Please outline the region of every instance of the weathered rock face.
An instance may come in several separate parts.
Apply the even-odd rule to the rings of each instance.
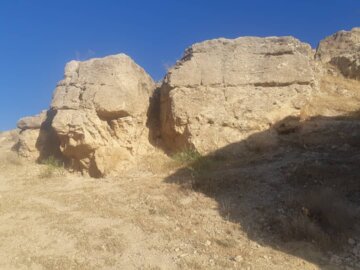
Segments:
[[[310,46],[292,37],[244,37],[232,40],[216,39],[196,44],[187,49],[182,59],[169,71],[159,89],[147,73],[127,56],[123,54],[81,62],[73,61],[66,65],[64,78],[55,90],[50,110],[37,116],[23,118],[17,123],[20,130],[18,146],[19,153],[23,156],[37,159],[59,153],[68,160],[73,169],[88,172],[91,176],[99,177],[122,169],[153,149],[151,144],[165,145],[166,150],[175,151],[191,148],[205,154],[246,138],[247,148],[262,149],[271,148],[277,144],[280,136],[299,129],[299,120],[320,116],[332,117],[350,114],[358,110],[358,82],[351,79],[360,79],[360,27],[349,31],[341,31],[323,40],[315,53]],[[267,130],[264,136],[249,136]],[[236,153],[241,149],[226,148]]]
[[[17,150],[20,156],[33,160],[37,160],[39,157],[39,151],[37,147],[37,144],[40,133],[40,129],[30,129],[28,130],[22,130],[19,135],[19,139],[17,145]]]
[[[24,157],[29,159],[36,160],[40,157],[40,151],[39,147],[41,144],[41,140],[39,140],[40,136],[40,130],[41,126],[46,119],[47,115],[47,111],[43,111],[39,114],[34,116],[30,116],[22,118],[18,121],[17,126],[20,129],[19,138],[17,145],[17,149],[20,156]]]
[[[155,87],[154,82],[146,72],[124,54],[97,59],[93,59],[83,62],[72,61],[65,67],[65,78],[58,85],[54,93],[51,107],[56,113],[52,125],[61,142],[61,150],[64,156],[71,160],[72,165],[75,169],[89,172],[94,177],[102,176],[116,169],[126,166],[126,161],[130,161],[133,157],[147,151],[150,146],[148,140],[149,132],[146,124],[150,98]]]
[[[177,150],[187,148],[194,148],[201,153],[207,153],[234,142],[244,139],[253,133],[264,130],[279,120],[287,116],[300,115],[300,109],[317,86],[312,50],[309,44],[302,43],[293,37],[272,37],[266,38],[244,37],[233,40],[223,39],[212,40],[197,44],[186,50],[185,55],[168,73],[161,88],[161,125],[162,135],[166,145],[172,150]],[[270,141],[268,135],[266,141],[257,143],[267,147],[276,143],[276,136]]]
[[[330,66],[334,67],[344,76],[348,78],[355,79],[360,79],[360,28],[354,28],[350,31],[340,31],[329,37],[328,37],[321,41],[317,49],[316,58],[325,64],[330,64]]]
[[[55,112],[49,111],[43,111],[39,114],[34,116],[25,117],[19,120],[17,124],[18,128],[20,129],[18,137],[16,148],[20,156],[31,160],[35,160],[40,161],[45,158],[51,155],[52,156],[59,157],[59,143],[58,139],[51,126],[52,120]]]
[[[47,111],[45,110],[39,114],[34,116],[30,116],[22,118],[17,122],[17,127],[22,130],[33,129],[40,129],[43,122],[46,120],[47,116]]]

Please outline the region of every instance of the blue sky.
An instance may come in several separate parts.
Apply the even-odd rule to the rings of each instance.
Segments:
[[[93,57],[97,57],[124,52],[130,56],[157,80],[163,78],[167,66],[171,66],[182,54],[185,48],[196,42],[219,37],[233,38],[246,35],[255,36],[292,35],[316,47],[317,43],[323,38],[339,30],[360,26],[360,0],[200,0],[54,0],[0,0],[0,131],[13,128],[20,117],[34,114],[48,108],[55,85],[62,77],[65,63],[73,59],[83,60]]]

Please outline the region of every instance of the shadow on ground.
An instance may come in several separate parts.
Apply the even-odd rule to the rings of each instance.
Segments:
[[[338,269],[347,265],[359,270],[360,265],[356,265],[360,260],[352,251],[354,247],[349,244],[349,237],[359,243],[360,239],[359,229],[360,219],[360,131],[359,111],[352,114],[339,117],[314,117],[305,121],[292,117],[287,117],[268,130],[251,136],[246,140],[229,145],[207,156],[196,158],[164,180],[169,183],[177,183],[185,188],[193,189],[215,199],[218,203],[218,210],[222,217],[240,225],[249,238],[259,243],[315,263],[322,269]],[[348,257],[347,261],[336,262],[323,259],[335,256],[330,254]],[[325,256],[318,256],[319,252]]]

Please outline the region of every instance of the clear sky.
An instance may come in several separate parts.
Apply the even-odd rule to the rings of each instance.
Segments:
[[[182,54],[185,48],[196,42],[219,37],[233,38],[241,36],[271,36],[292,35],[316,47],[321,39],[339,30],[347,30],[360,25],[360,0],[355,0],[0,0],[0,130],[4,130],[14,128],[17,120],[23,116],[36,114],[49,106],[52,94],[57,82],[62,79],[64,64],[72,59],[83,60],[93,57],[99,57],[123,52],[130,56],[157,80],[163,77],[167,67],[172,65]]]

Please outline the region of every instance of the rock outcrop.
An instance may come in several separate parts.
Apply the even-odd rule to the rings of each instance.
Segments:
[[[22,118],[17,122],[17,127],[22,130],[35,129],[40,129],[42,124],[46,121],[47,115],[47,111],[45,110],[39,114],[34,116],[30,116]]]
[[[58,85],[54,93],[51,108],[56,114],[52,122],[52,126],[60,140],[60,148],[63,155],[70,160],[71,165],[74,169],[89,173],[91,176],[98,177],[105,175],[112,171],[125,166],[127,161],[131,161],[134,155],[140,155],[148,150],[150,146],[148,138],[149,131],[146,125],[149,106],[149,100],[155,88],[155,84],[148,74],[130,58],[123,54],[97,59],[93,59],[83,62],[73,61],[67,64],[65,70],[65,77]]]
[[[274,123],[287,116],[295,116],[300,114],[300,110],[317,87],[317,82],[314,61],[314,54],[310,46],[292,37],[270,37],[266,38],[248,37],[244,37],[233,40],[225,39],[211,40],[196,44],[187,49],[183,57],[168,73],[161,89],[161,118],[162,134],[166,145],[173,151],[186,148],[192,148],[203,154],[244,139],[251,134],[267,129]],[[266,140],[255,142],[262,147],[270,147],[277,142],[275,134],[272,141],[267,135]]]
[[[40,161],[50,156],[60,157],[59,148],[59,141],[51,125],[54,114],[54,112],[50,111],[42,111],[39,115],[24,117],[18,121],[17,126],[19,130],[18,141],[15,148],[16,148],[20,156],[32,160]]]
[[[73,169],[88,173],[94,177],[100,177],[124,168],[152,150],[154,144],[164,146],[166,151],[173,152],[191,149],[205,155],[230,144],[244,140],[248,149],[270,149],[278,144],[280,136],[299,130],[302,120],[316,116],[335,117],[351,114],[359,109],[358,83],[355,79],[360,79],[360,27],[349,31],[341,31],[321,41],[316,52],[309,45],[291,37],[243,37],[233,40],[220,38],[196,44],[187,49],[184,55],[168,73],[161,84],[155,84],[151,77],[128,56],[121,54],[82,62],[72,61],[66,65],[64,78],[56,87],[50,109],[37,116],[23,118],[17,124],[21,130],[18,145],[19,153],[23,156],[37,159],[51,155],[61,155]],[[227,147],[229,151],[236,153],[243,150]],[[315,130],[319,123],[314,121]]]
[[[17,126],[20,129],[19,138],[17,145],[17,149],[20,156],[24,157],[29,159],[36,160],[40,157],[40,151],[39,147],[41,144],[41,138],[39,141],[40,135],[40,131],[42,124],[46,121],[47,113],[46,111],[43,111],[39,114],[34,116],[30,116],[22,118],[18,121]]]
[[[335,72],[337,71],[344,76],[351,79],[360,79],[360,28],[354,28],[350,31],[340,31],[331,36],[326,38],[320,42],[317,50],[316,57],[319,60],[324,64],[329,66],[335,68]]]

